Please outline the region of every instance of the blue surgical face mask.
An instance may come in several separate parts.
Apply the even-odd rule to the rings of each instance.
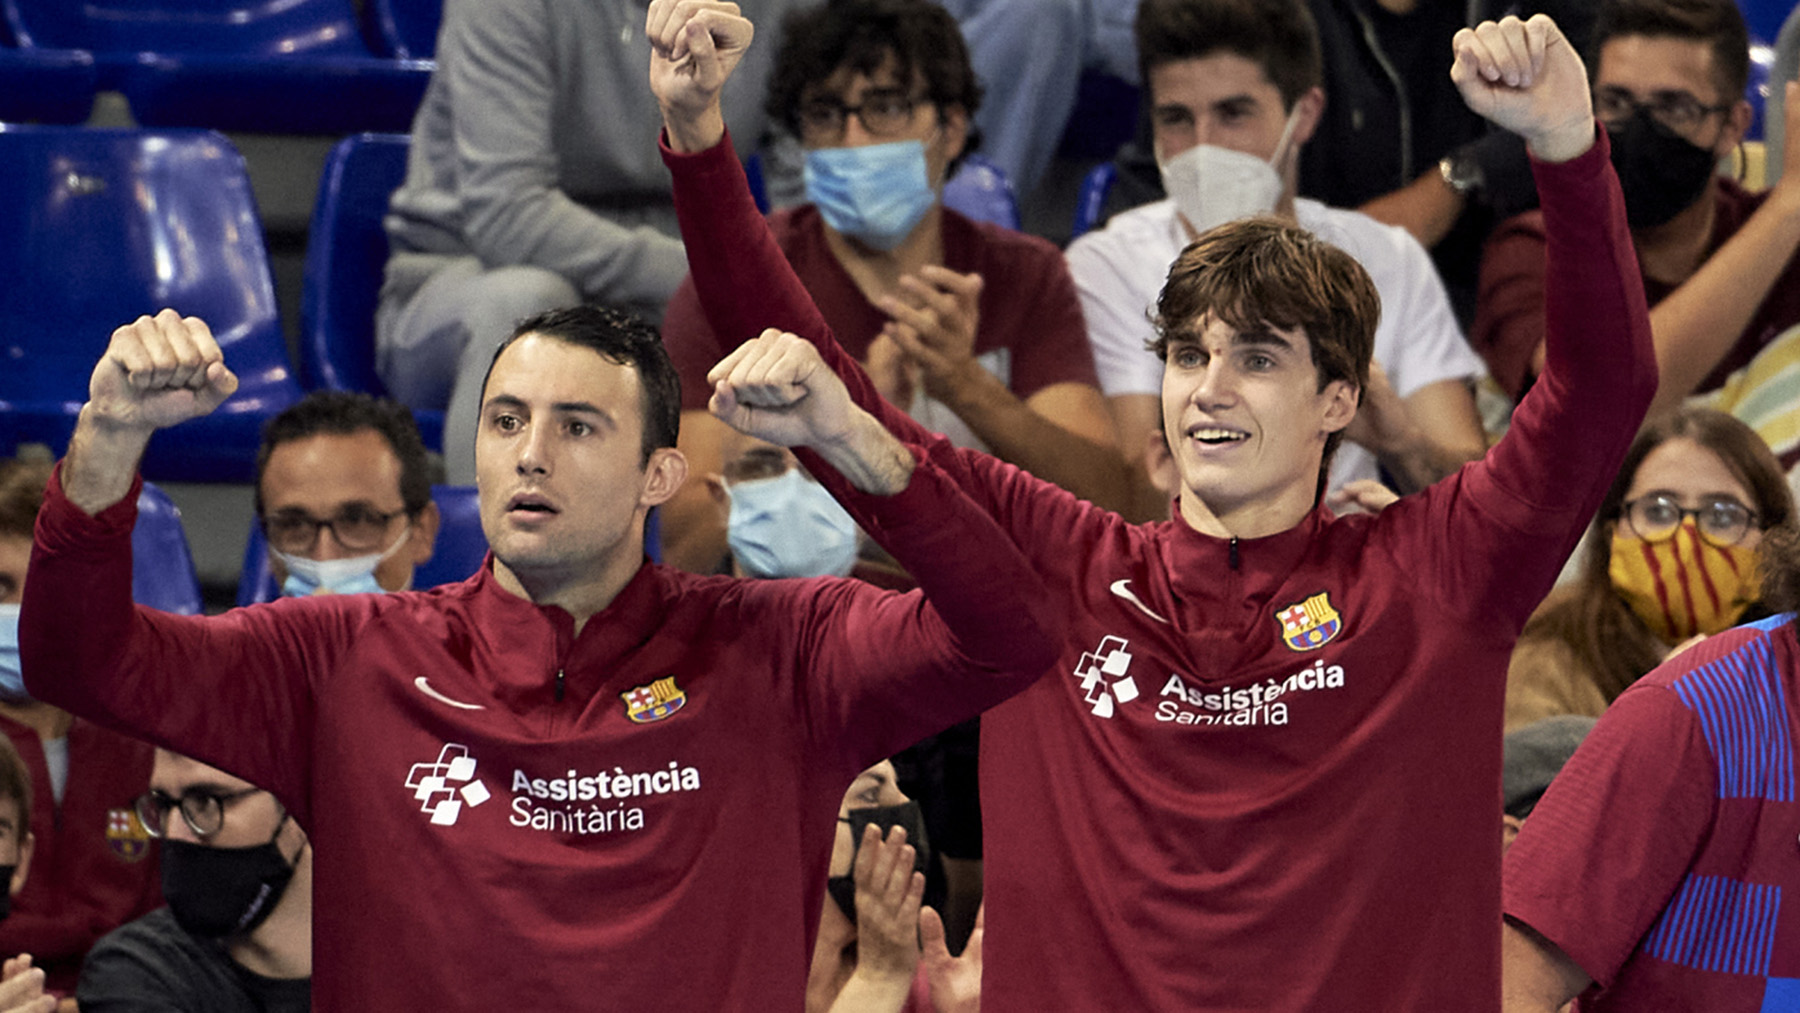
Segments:
[[[826,224],[835,231],[879,250],[891,250],[909,235],[935,203],[938,197],[928,177],[924,143],[916,139],[874,145],[815,149],[806,152],[804,180],[807,199],[818,208]]]
[[[858,538],[854,521],[823,487],[795,468],[778,477],[737,483],[727,487],[731,502],[727,536],[733,555],[746,573],[761,578],[829,576],[847,576],[855,563]]]
[[[15,703],[25,702],[31,699],[25,688],[22,673],[19,634],[20,605],[15,604],[0,605],[0,700]],[[0,883],[0,893],[5,889],[4,883]]]
[[[399,550],[411,533],[410,522],[392,545],[382,552],[354,557],[326,560],[316,560],[271,549],[271,553],[289,572],[282,586],[282,595],[288,597],[300,597],[325,593],[337,594],[384,593],[373,573],[380,564]]]

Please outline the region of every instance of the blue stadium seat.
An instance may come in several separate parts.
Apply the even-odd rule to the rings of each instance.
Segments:
[[[958,170],[944,186],[942,198],[946,206],[970,218],[1016,230],[1020,228],[1020,215],[1016,196],[1009,180],[998,166],[979,154],[972,154],[964,158]]]
[[[132,535],[133,567],[133,598],[137,603],[169,612],[192,615],[202,611],[201,592],[178,510],[166,494],[152,484],[144,483],[137,502],[138,516]]]
[[[375,314],[389,245],[382,223],[391,193],[404,179],[409,140],[405,134],[369,134],[354,135],[338,143],[327,157],[313,209],[307,249],[301,309],[301,368],[308,389],[353,390],[385,395],[385,388],[375,369]],[[420,411],[414,412],[427,446],[441,448],[443,420],[442,411]]]
[[[1777,38],[1784,22],[1795,8],[1794,0],[1739,0],[1739,5],[1753,39],[1771,40]]]
[[[144,463],[146,477],[169,481],[249,481],[263,420],[298,400],[301,391],[289,368],[262,231],[242,159],[225,137],[206,131],[106,130],[49,126],[0,126],[0,176],[9,191],[0,205],[0,434],[0,454],[23,442],[41,442],[63,449],[87,393],[89,377],[115,328],[166,307],[207,320],[241,383],[236,394],[211,415],[156,434]]]
[[[435,52],[435,44],[441,23],[443,0],[371,0],[370,9],[380,38],[389,55],[400,59],[433,59]]]
[[[1118,174],[1117,166],[1110,161],[1098,165],[1084,176],[1079,190],[1072,225],[1071,240],[1100,225],[1107,197]]]
[[[4,18],[0,18],[0,122],[31,122],[65,124],[82,123],[89,117],[98,85],[98,75],[92,54],[80,50],[20,49],[10,27]]]
[[[20,48],[84,49],[96,55],[101,87],[123,91],[138,123],[150,126],[198,126],[244,131],[339,134],[359,130],[406,130],[430,78],[431,62],[378,58],[366,44],[353,0],[285,0],[279,3],[223,0],[0,0]]]
[[[432,558],[414,572],[413,588],[424,589],[463,580],[478,571],[487,551],[487,544],[480,524],[479,507],[475,488],[466,486],[433,486],[432,495],[439,508],[442,520]],[[260,525],[253,522],[247,542],[236,602],[241,605],[273,600],[280,595],[272,574],[265,538]]]

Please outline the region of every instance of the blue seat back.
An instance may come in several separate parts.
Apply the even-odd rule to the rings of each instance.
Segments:
[[[421,590],[466,579],[479,569],[487,551],[487,544],[481,527],[476,488],[464,486],[433,486],[432,496],[440,511],[441,523],[431,559],[414,571],[413,588]],[[260,524],[252,523],[247,542],[237,599],[239,605],[268,601],[280,596],[274,580],[265,539]]]
[[[1090,170],[1084,177],[1078,192],[1071,231],[1071,240],[1096,227],[1100,222],[1108,195],[1117,176],[1117,167],[1111,162],[1105,162]]]
[[[942,197],[944,205],[970,218],[1017,230],[1020,226],[1020,217],[1016,195],[1010,182],[998,166],[983,156],[972,154],[964,158],[956,173],[945,184]]]
[[[443,0],[370,0],[370,11],[374,19],[378,35],[389,55],[404,59],[434,59],[436,39],[441,25]]]
[[[147,52],[281,57],[302,54],[370,55],[352,0],[22,0],[2,0],[9,24],[21,46],[88,49],[100,54]]]
[[[169,612],[192,615],[202,612],[202,598],[189,547],[181,523],[179,511],[165,493],[151,483],[144,483],[137,503],[138,515],[132,534],[133,568],[133,598],[137,603]]]
[[[394,134],[361,134],[344,139],[331,150],[322,173],[309,232],[301,310],[303,376],[309,389],[385,391],[374,367],[375,315],[389,244],[381,223],[391,194],[404,180],[409,138]]]
[[[0,205],[0,409],[31,420],[0,420],[0,453],[7,435],[61,445],[86,394],[90,375],[116,328],[165,307],[206,320],[240,381],[239,391],[212,415],[159,434],[146,463],[146,475],[189,480],[241,480],[254,453],[260,421],[299,399],[299,388],[289,368],[262,231],[242,159],[223,135],[197,130],[95,130],[68,127],[0,126],[0,180],[6,181],[7,197]],[[205,473],[215,461],[241,462],[230,475]]]

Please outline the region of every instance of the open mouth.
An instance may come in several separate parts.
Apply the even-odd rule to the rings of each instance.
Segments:
[[[1249,433],[1240,430],[1218,427],[1199,426],[1188,429],[1189,437],[1201,443],[1211,446],[1221,446],[1237,443],[1248,439]]]
[[[520,494],[513,497],[506,506],[509,513],[529,513],[549,515],[559,512],[543,497],[531,494]]]

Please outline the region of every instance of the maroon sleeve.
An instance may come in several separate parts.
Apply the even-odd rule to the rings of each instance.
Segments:
[[[681,391],[682,410],[706,410],[712,389],[706,380],[707,373],[725,354],[702,309],[691,273],[681,283],[666,308],[661,329],[663,343],[679,376]]]
[[[1716,800],[1715,766],[1698,721],[1672,691],[1661,685],[1640,684],[1627,692],[1608,710],[1532,812],[1504,860],[1503,907],[1505,915],[1532,928],[1556,945],[1599,984],[1609,986],[1679,887],[1712,824]]]
[[[1502,223],[1488,241],[1482,259],[1475,317],[1470,336],[1472,345],[1483,358],[1492,376],[1508,395],[1517,399],[1533,376],[1532,357],[1544,340],[1545,239],[1542,214],[1535,210]]]
[[[1098,379],[1077,293],[1062,252],[1045,240],[984,223],[976,223],[986,247],[982,272],[984,280],[980,308],[982,329],[993,328],[1001,335],[995,344],[1011,348],[1009,390],[1020,399],[1027,399],[1042,389],[1067,382],[1098,387]]]

